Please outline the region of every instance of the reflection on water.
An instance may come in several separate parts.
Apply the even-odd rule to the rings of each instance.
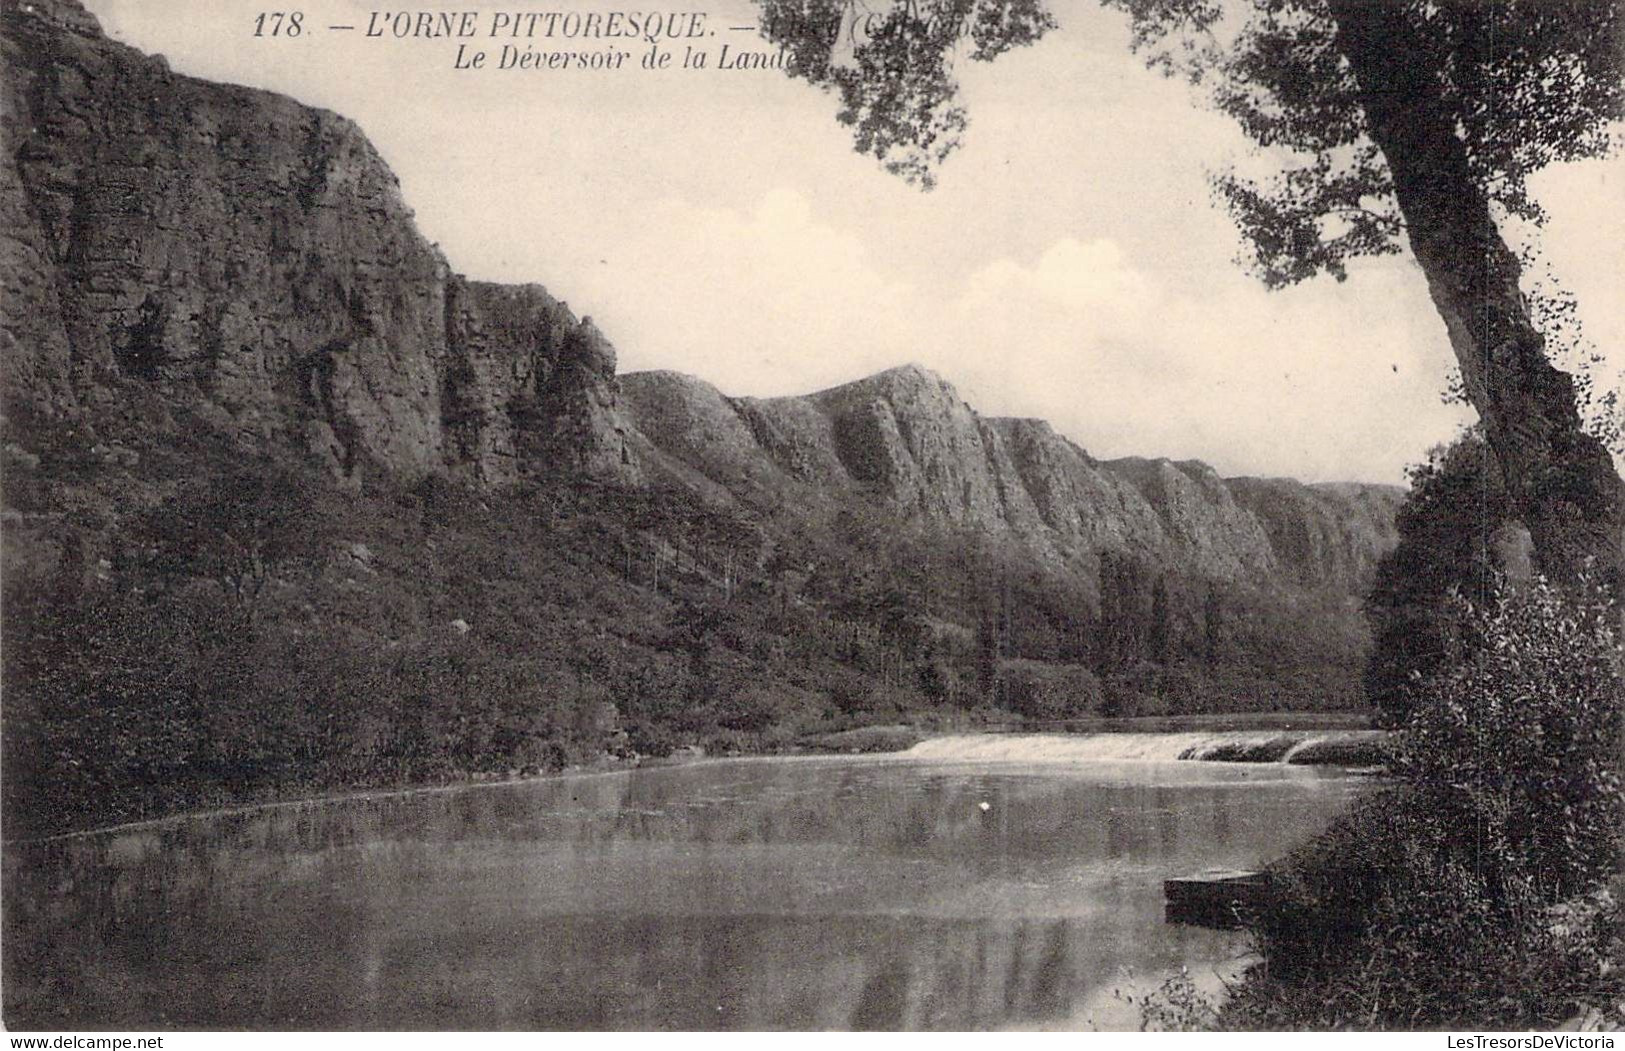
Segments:
[[[739,760],[465,790],[302,804],[6,849],[4,1021],[13,1028],[930,1028],[1133,1024],[1100,1011],[1128,970],[1142,976],[1233,959],[1244,946],[1237,934],[1163,925],[1160,880],[1204,867],[1256,867],[1316,832],[1344,808],[1359,782],[1315,769],[1194,763],[968,764],[901,758]]]

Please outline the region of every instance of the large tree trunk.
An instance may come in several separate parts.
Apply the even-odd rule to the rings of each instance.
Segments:
[[[1484,424],[1489,445],[1499,461],[1513,503],[1533,537],[1540,569],[1555,579],[1570,580],[1592,560],[1597,576],[1618,588],[1625,549],[1625,489],[1605,447],[1582,430],[1570,377],[1550,364],[1519,287],[1520,265],[1498,230],[1486,194],[1471,175],[1467,151],[1439,88],[1439,59],[1397,0],[1329,0],[1340,49],[1351,64],[1373,140],[1386,157],[1413,251],[1448,331],[1468,396]]]

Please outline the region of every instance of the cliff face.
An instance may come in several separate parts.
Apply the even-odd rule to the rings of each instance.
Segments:
[[[1222,479],[1204,463],[1135,459],[1099,462],[1040,420],[982,418],[941,377],[911,365],[801,398],[729,398],[702,381],[670,372],[615,377],[615,351],[595,327],[537,286],[501,286],[461,278],[417,231],[394,176],[354,123],[274,94],[175,75],[163,61],[108,40],[75,0],[0,0],[0,133],[0,289],[6,304],[0,335],[8,440],[26,439],[30,422],[55,416],[108,440],[144,425],[128,404],[168,406],[250,448],[315,454],[336,475],[357,481],[369,468],[405,478],[444,473],[490,488],[524,479],[601,480],[636,486],[671,481],[713,504],[802,515],[863,506],[886,528],[915,524],[998,541],[1033,570],[1101,582],[1105,555],[1121,555],[1180,577],[1355,596],[1391,544],[1399,490],[1372,486],[1306,486],[1286,480]]]
[[[1223,479],[1207,464],[1138,458],[1099,462],[1040,420],[982,418],[963,402],[951,386],[927,370],[909,365],[810,396],[772,399],[729,398],[702,381],[672,373],[641,373],[622,377],[630,414],[665,470],[747,503],[815,502],[832,498],[862,501],[912,522],[953,526],[1019,542],[1045,559],[1089,564],[1105,551],[1140,555],[1172,570],[1222,580],[1282,579],[1297,587],[1355,592],[1368,580],[1377,558],[1394,543],[1393,518],[1403,491],[1388,486],[1308,486],[1286,479]]]
[[[353,473],[366,460],[407,475],[445,470],[493,483],[565,469],[621,478],[631,474],[615,399],[613,350],[595,329],[537,287],[507,288],[462,280],[417,232],[394,177],[362,133],[348,120],[270,93],[176,76],[162,61],[103,38],[95,21],[71,0],[4,0],[0,181],[0,286],[7,303],[0,345],[6,366],[6,415],[72,415],[117,401],[120,380],[144,384],[162,398],[184,402],[249,440],[291,441],[322,455],[338,472]]]
[[[676,372],[615,376],[615,352],[601,333],[540,287],[479,283],[457,275],[416,229],[389,168],[350,121],[269,93],[191,79],[107,38],[74,0],[0,0],[0,548],[7,618],[5,799],[26,798],[34,828],[87,827],[299,784],[347,786],[589,761],[608,751],[778,746],[800,734],[917,711],[991,707],[1028,719],[1357,707],[1369,637],[1356,600],[1393,538],[1398,489],[1223,478],[1200,462],[1097,460],[1039,420],[983,418],[937,375],[908,366],[804,397],[737,398]]]

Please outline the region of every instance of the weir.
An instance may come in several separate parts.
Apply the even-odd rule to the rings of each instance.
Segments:
[[[1384,732],[1371,730],[1269,730],[1154,733],[1020,734],[968,734],[941,736],[918,743],[904,754],[914,758],[957,761],[1062,762],[1115,761],[1214,761],[1362,766],[1381,765]]]

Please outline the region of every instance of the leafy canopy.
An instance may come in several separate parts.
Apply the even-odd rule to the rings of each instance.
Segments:
[[[1130,17],[1133,48],[1150,67],[1198,87],[1258,145],[1282,153],[1281,170],[1261,182],[1227,171],[1213,181],[1253,250],[1252,269],[1273,288],[1326,272],[1342,280],[1349,258],[1397,252],[1403,223],[1383,156],[1371,140],[1352,72],[1338,47],[1338,25],[1329,0],[1101,0]],[[1443,104],[1466,144],[1473,177],[1488,198],[1509,214],[1537,222],[1544,217],[1528,192],[1527,177],[1550,163],[1603,155],[1613,146],[1611,126],[1625,111],[1625,8],[1611,0],[1376,0],[1413,24],[1426,46]],[[853,129],[856,150],[875,157],[889,170],[927,189],[968,126],[954,70],[957,60],[990,61],[1013,48],[1033,44],[1058,24],[1044,0],[899,0],[874,8],[858,0],[759,0],[766,35],[791,53],[791,73],[840,97],[839,120]]]

